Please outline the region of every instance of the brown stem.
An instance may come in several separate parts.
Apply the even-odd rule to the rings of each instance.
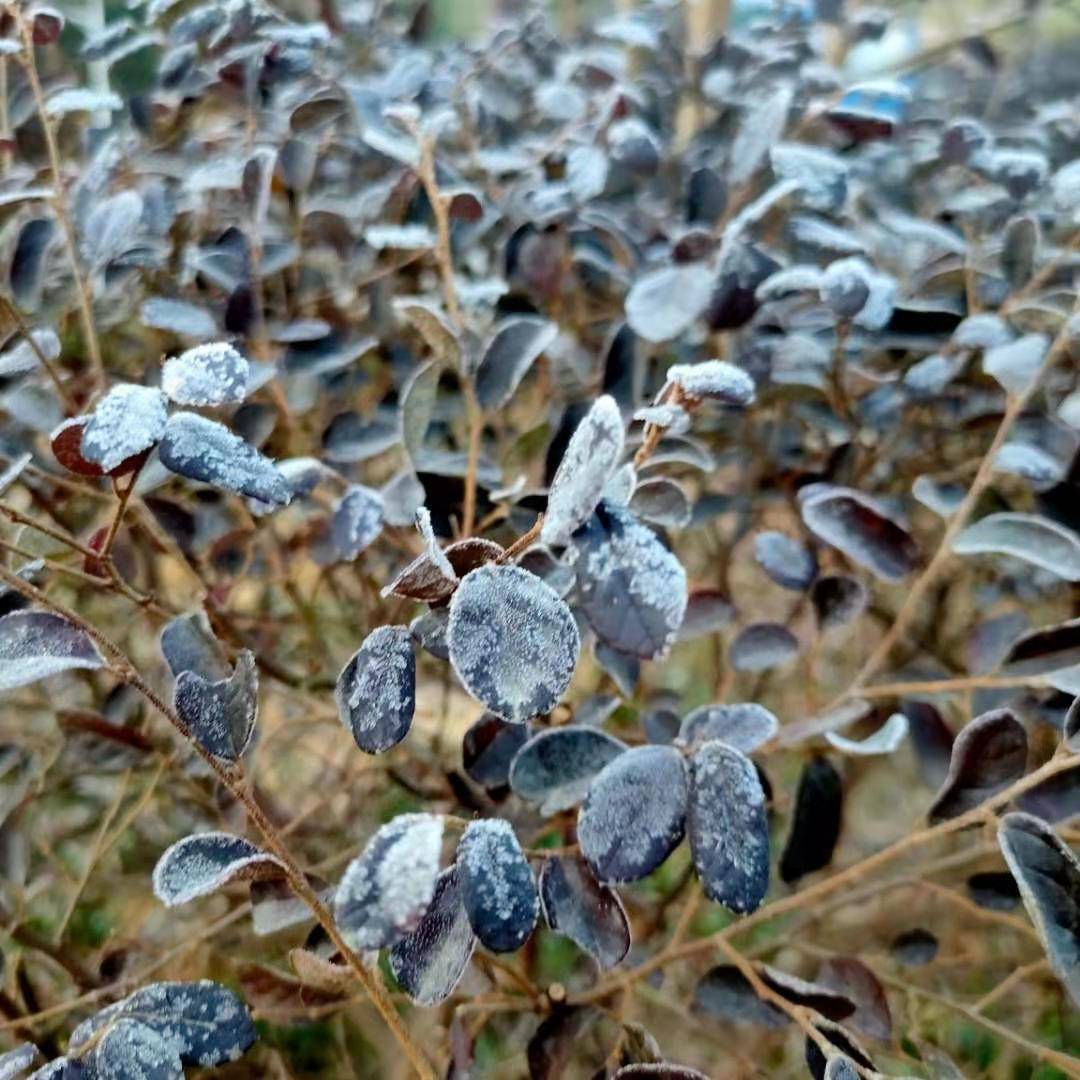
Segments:
[[[76,410],[73,402],[61,380],[59,372],[55,366],[48,358],[38,344],[30,328],[20,312],[11,300],[0,294],[0,302],[15,323],[19,334],[26,342],[38,361],[49,376],[54,385],[67,413],[72,415]]]
[[[407,1031],[378,975],[368,971],[361,959],[344,941],[330,913],[281,839],[277,830],[238,775],[203,748],[185,723],[142,678],[125,652],[102,632],[76,613],[1,567],[0,579],[30,599],[73,623],[99,645],[115,675],[142,695],[174,728],[205,762],[217,779],[244,808],[250,820],[262,837],[267,850],[280,860],[291,889],[309,908],[352,970],[416,1071],[425,1080],[435,1080],[435,1075],[423,1052]]]
[[[18,22],[23,44],[21,58],[33,95],[44,134],[53,184],[53,206],[61,225],[65,244],[74,278],[84,336],[89,357],[93,382],[96,390],[104,386],[105,375],[93,313],[89,287],[82,269],[74,227],[67,204],[61,168],[60,156],[54,128],[47,111],[45,97],[36,65],[33,39],[32,20],[17,8],[8,5],[8,9]]]

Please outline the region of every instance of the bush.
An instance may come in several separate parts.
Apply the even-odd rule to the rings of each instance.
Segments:
[[[424,22],[390,5],[323,5],[320,23],[292,22],[267,5],[153,2],[88,34],[49,7],[8,7],[0,25],[3,287],[0,674],[4,700],[2,880],[6,1076],[166,1078],[213,1066],[220,1075],[664,1076],[1080,1075],[1080,867],[1076,856],[1079,654],[1073,583],[1079,580],[1077,228],[1080,217],[1080,135],[1073,109],[986,37],[916,56],[902,80],[852,84],[838,72],[846,49],[884,33],[880,12],[771,8],[731,34],[687,35],[678,4],[645,4],[564,41],[531,9],[480,46],[424,43]]]

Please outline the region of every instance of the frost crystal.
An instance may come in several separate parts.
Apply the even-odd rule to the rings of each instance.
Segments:
[[[367,753],[382,753],[399,743],[409,732],[415,710],[416,670],[412,639],[408,628],[401,626],[383,626],[371,632],[342,670],[336,683],[335,698],[342,723],[352,734],[358,746]]]
[[[661,864],[683,838],[688,792],[686,770],[679,751],[667,746],[640,746],[627,751],[610,762],[592,781],[587,798],[578,815],[578,838],[582,853],[599,880],[606,883],[622,883],[640,880]]]
[[[152,447],[162,436],[166,429],[167,416],[165,396],[158,389],[130,384],[120,384],[112,389],[96,406],[83,432],[81,452],[85,458],[99,465],[108,473],[126,460]]]
[[[546,515],[541,531],[541,541],[548,544],[564,544],[571,534],[588,519],[599,502],[609,478],[619,463],[624,448],[624,431],[622,417],[612,396],[604,395],[596,401],[575,430],[567,446],[551,484]]]
[[[451,600],[447,638],[450,659],[467,692],[503,718],[519,723],[552,710],[570,684],[580,649],[579,631],[568,607],[550,587],[534,575],[516,566],[486,564],[466,574]]]
[[[443,831],[442,816],[418,813],[400,815],[376,831],[360,856],[350,863],[341,880],[335,898],[334,917],[348,944],[356,950],[384,948],[391,945],[403,935],[415,929],[430,904],[435,891]]]
[[[152,876],[154,894],[168,907],[178,906],[216,891],[231,881],[281,876],[283,872],[280,862],[245,839],[224,832],[208,832],[187,837],[170,846],[159,859]]]
[[[201,406],[214,406],[243,401],[247,392],[249,373],[249,362],[235,348],[224,342],[201,344],[165,362],[162,374],[162,389],[172,400],[181,404]]]
[[[531,934],[539,912],[539,899],[531,870],[510,824],[498,819],[470,822],[463,835],[457,851],[456,864],[462,885],[464,904],[474,931],[482,943],[493,952],[512,952],[524,944]]]
[[[898,748],[908,733],[908,717],[901,713],[893,713],[883,726],[863,740],[854,740],[831,731],[824,733],[827,740],[836,750],[856,756],[867,756],[892,753]]]
[[[65,619],[49,612],[17,611],[0,618],[0,690],[7,690],[34,682],[66,670],[102,668],[104,661],[95,644],[83,631]]]
[[[680,726],[679,737],[682,742],[690,746],[707,741],[719,740],[747,755],[775,735],[779,727],[777,718],[771,711],[756,703],[709,704],[695,709],[684,717]]]
[[[179,475],[276,505],[287,505],[292,497],[292,488],[287,479],[275,466],[273,462],[221,424],[194,413],[180,412],[169,418],[159,449],[161,463]]]

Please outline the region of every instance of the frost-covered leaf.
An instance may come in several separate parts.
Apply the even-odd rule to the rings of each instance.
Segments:
[[[383,529],[385,508],[382,496],[375,490],[359,484],[352,484],[333,509],[330,524],[331,537],[340,558],[346,561],[353,561],[380,536]]]
[[[21,337],[0,354],[0,376],[6,377],[32,371],[40,367],[39,351],[50,362],[58,359],[61,352],[61,343],[55,331],[49,329],[31,330],[30,337],[36,350],[26,338]]]
[[[144,325],[181,336],[193,338],[205,338],[213,336],[217,330],[216,324],[211,314],[201,307],[188,301],[161,297],[152,297],[143,302],[140,309],[140,318]]]
[[[524,376],[543,352],[553,343],[558,333],[558,326],[551,321],[532,316],[520,316],[504,321],[483,353],[474,375],[477,397],[482,407],[489,411],[503,408],[508,403]]]
[[[793,180],[799,184],[802,201],[812,209],[825,212],[838,211],[846,201],[848,166],[839,156],[820,147],[804,145],[792,142],[775,145],[771,150],[770,157],[773,172],[778,180]]]
[[[1034,333],[1025,335],[1011,342],[994,346],[986,351],[983,360],[983,367],[986,373],[996,379],[1007,392],[1022,393],[1037,375],[1050,344],[1049,339],[1045,334]]]
[[[509,780],[512,790],[523,799],[540,804],[541,813],[547,816],[576,805],[585,797],[593,778],[610,762],[626,750],[625,744],[603,731],[585,726],[567,725],[541,731],[526,743],[515,756],[510,767]]]
[[[456,854],[456,866],[460,877],[464,903],[473,931],[484,946],[496,953],[513,952],[527,941],[535,925],[539,911],[539,898],[532,872],[511,825],[499,818],[471,822],[464,831]]]
[[[615,967],[626,957],[631,945],[630,926],[621,901],[614,891],[596,881],[583,859],[558,857],[546,860],[540,874],[540,896],[545,919],[551,930],[568,938],[581,949],[593,957],[604,970]]]
[[[687,1066],[677,1065],[666,1062],[657,1062],[653,1063],[635,1063],[621,1067],[613,1076],[612,1080],[708,1080],[706,1074]]]
[[[378,949],[389,946],[418,927],[435,894],[443,832],[443,817],[434,814],[411,813],[400,815],[378,829],[368,842],[363,852],[348,865],[335,894],[334,918],[347,943],[356,950]]]
[[[139,242],[140,224],[144,209],[143,197],[135,190],[126,190],[102,199],[92,205],[83,227],[80,247],[83,260],[93,273],[106,271],[111,263],[127,253]]]
[[[753,100],[752,106],[743,116],[730,151],[730,161],[727,178],[730,185],[740,185],[749,180],[765,160],[766,156],[782,136],[795,91],[789,83],[775,84],[771,93],[761,95]]]
[[[175,1046],[151,1026],[129,1017],[120,1017],[108,1026],[88,1056],[93,1076],[99,1080],[183,1080],[184,1074],[181,1060]]]
[[[570,684],[578,657],[581,639],[569,608],[550,587],[534,575],[516,566],[486,564],[465,574],[451,600],[447,638],[451,664],[468,692],[497,715],[518,723],[552,710]]]
[[[883,330],[892,315],[897,288],[896,280],[878,271],[858,255],[832,262],[825,270],[822,278],[821,297],[838,319],[850,320],[856,325],[872,331]]]
[[[1068,581],[1080,581],[1080,536],[1065,525],[1034,514],[1010,512],[991,513],[963,530],[953,539],[952,550],[960,555],[991,554],[1004,554],[1017,558],[1048,571]]]
[[[744,371],[734,364],[723,360],[714,359],[694,364],[675,364],[668,368],[666,375],[667,383],[678,387],[684,398],[692,401],[713,400],[726,405],[744,407],[752,403],[756,392],[754,380]]]
[[[693,710],[683,718],[679,731],[679,738],[684,744],[691,746],[711,740],[719,740],[745,754],[749,754],[774,736],[779,728],[777,717],[765,707],[755,703],[707,704]]]
[[[174,693],[174,706],[179,717],[187,725],[196,741],[211,754],[223,760],[235,761],[244,753],[254,733],[258,704],[258,676],[254,654],[244,649],[238,656],[234,671],[228,678],[210,682],[192,670],[181,671],[177,677]]]
[[[604,395],[594,403],[574,431],[560,461],[549,490],[547,509],[540,536],[541,542],[554,545],[566,543],[572,533],[587,521],[599,502],[610,477],[618,465],[624,449],[624,429],[620,410],[612,397]]]
[[[364,239],[371,247],[379,251],[390,249],[397,250],[414,250],[432,248],[436,245],[436,234],[426,226],[418,224],[379,224],[367,227],[363,232]]]
[[[394,309],[407,319],[421,336],[433,355],[437,371],[439,363],[457,367],[461,351],[461,338],[444,313],[434,304],[418,297],[401,297],[394,300]]]
[[[124,999],[102,1010],[76,1027],[69,1040],[69,1055],[80,1051],[104,1028],[123,1019],[137,1021],[155,1032],[183,1064],[206,1068],[237,1060],[256,1040],[256,1031],[245,1003],[233,992],[209,980],[196,982],[164,982],[147,984]]]
[[[650,272],[637,280],[627,296],[625,304],[627,323],[636,334],[647,341],[658,343],[678,337],[694,323],[704,312],[712,295],[714,275],[707,266],[699,263],[666,266]]]
[[[7,690],[32,683],[64,671],[79,669],[90,670],[105,667],[105,661],[92,639],[81,629],[62,617],[49,612],[33,611],[16,611],[0,618],[0,690]]]
[[[0,1080],[17,1080],[30,1068],[34,1065],[40,1056],[38,1049],[34,1044],[27,1042],[15,1048],[0,1055]]]
[[[160,640],[161,651],[174,677],[178,679],[183,672],[190,671],[195,673],[207,682],[215,682],[228,679],[232,672],[222,650],[211,629],[205,612],[201,610],[172,618],[162,630]]]
[[[779,866],[781,879],[789,885],[807,874],[829,865],[841,829],[843,804],[843,790],[841,778],[826,758],[813,758],[804,766],[799,779],[791,828]]]
[[[693,755],[690,766],[691,778],[687,828],[693,862],[706,896],[738,913],[754,911],[763,900],[769,886],[769,837],[764,794],[755,766],[744,754],[722,742],[713,741],[702,744]]]
[[[123,108],[122,98],[111,92],[100,92],[85,88],[72,87],[60,90],[51,95],[46,102],[46,112],[51,117],[59,118],[74,112],[97,112],[102,110],[117,111]]]
[[[242,402],[247,395],[249,379],[249,365],[247,359],[226,342],[214,342],[196,346],[166,361],[162,373],[162,389],[172,401],[182,404],[200,406],[215,406]]]
[[[1027,761],[1027,736],[1024,727],[1009,709],[997,709],[975,717],[954,740],[948,776],[928,812],[929,820],[936,822],[959,816],[977,806],[1023,776]]]
[[[409,732],[415,710],[416,688],[416,665],[411,634],[405,626],[382,626],[370,633],[339,674],[335,690],[335,698],[342,723],[349,730],[360,749],[372,754],[383,753],[402,741]]]
[[[84,457],[108,472],[114,469],[127,459],[151,448],[166,433],[167,421],[166,399],[159,389],[131,384],[121,384],[116,386],[98,403],[83,430],[81,452]]]
[[[826,732],[826,740],[836,749],[855,756],[867,756],[889,754],[895,751],[907,736],[908,730],[908,718],[902,713],[894,713],[879,729],[865,739],[859,740],[851,739],[832,731]]]
[[[460,875],[455,867],[450,867],[439,875],[431,903],[415,930],[392,946],[389,954],[390,966],[395,977],[412,1000],[421,1005],[429,1006],[438,1004],[450,995],[460,979],[474,951],[476,940],[464,905]]]
[[[756,535],[754,550],[756,560],[770,578],[778,585],[794,591],[802,591],[810,586],[817,574],[817,561],[812,551],[783,533],[775,531],[765,531]]]
[[[648,660],[663,654],[674,640],[681,625],[687,602],[686,572],[674,554],[667,550],[652,530],[640,523],[630,511],[602,502],[591,519],[574,535],[575,565],[583,612],[599,638],[613,649]]]
[[[181,476],[275,505],[285,505],[292,499],[292,489],[287,479],[273,462],[221,424],[194,413],[178,412],[169,417],[159,447],[159,457],[164,467]]]
[[[686,769],[680,753],[672,747],[651,745],[632,748],[614,758],[592,779],[586,799],[579,812],[577,830],[581,852],[600,882],[616,884],[640,880],[662,863],[680,842],[684,833],[688,793]]]
[[[854,489],[825,485],[814,485],[800,493],[801,511],[804,523],[815,535],[882,579],[891,582],[899,581],[914,569],[918,560],[918,549],[910,536],[874,498]]]
[[[97,477],[104,475],[105,471],[100,465],[87,459],[81,452],[83,433],[91,417],[84,415],[67,418],[50,433],[50,445],[56,459],[67,471],[83,476]]]
[[[770,622],[752,623],[739,631],[729,647],[729,662],[735,671],[761,671],[782,665],[796,656],[800,648],[799,641],[791,631],[781,624]]]
[[[421,506],[416,513],[417,526],[425,541],[425,551],[402,569],[382,591],[382,597],[393,595],[429,603],[436,603],[447,599],[456,587],[458,576],[446,553],[439,546],[432,530],[430,514],[426,507]],[[458,543],[467,544],[467,540]]]
[[[283,866],[275,857],[264,852],[247,840],[224,832],[207,832],[186,837],[166,849],[159,859],[153,871],[153,891],[166,907],[175,907],[212,893],[233,881],[247,881],[283,876]]]
[[[1063,983],[1076,1006],[1080,1006],[1080,936],[1077,931],[1080,921],[1080,860],[1049,825],[1029,814],[1014,812],[1004,816],[999,824],[998,841],[1007,864],[1018,886],[1026,909],[1039,935],[1053,971]]]
[[[90,1080],[90,1077],[82,1062],[63,1056],[54,1060],[31,1074],[28,1080]]]

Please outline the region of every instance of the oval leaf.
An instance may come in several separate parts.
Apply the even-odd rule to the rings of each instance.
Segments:
[[[800,775],[791,830],[780,863],[780,876],[784,882],[790,884],[807,874],[823,868],[830,864],[842,823],[843,791],[841,778],[832,765],[824,758],[815,758],[805,765]]]
[[[581,852],[599,881],[616,884],[640,880],[659,866],[677,846],[684,834],[688,794],[686,769],[680,753],[671,747],[650,745],[632,748],[609,762],[594,778],[578,817],[577,833]]]
[[[50,612],[30,611],[16,611],[0,618],[0,691],[29,684],[67,670],[80,669],[97,669],[106,666],[105,661],[92,639],[82,630],[67,620]]]
[[[443,832],[442,816],[423,813],[411,813],[397,816],[373,835],[362,853],[348,865],[335,894],[334,917],[347,943],[356,950],[376,949],[390,946],[404,935],[417,929],[435,894]]]
[[[498,328],[492,340],[485,350],[475,373],[476,394],[481,406],[488,411],[503,408],[510,400],[522,379],[536,360],[554,341],[558,333],[558,325],[548,320],[532,316],[522,316],[506,320]]]
[[[240,880],[248,881],[284,876],[281,862],[244,839],[225,832],[209,832],[186,837],[167,848],[156,864],[152,878],[154,893],[165,906],[174,907],[214,892],[233,881]]]
[[[953,744],[949,772],[928,813],[931,823],[958,816],[977,806],[1023,776],[1027,761],[1027,736],[1024,727],[1009,709],[1000,709],[984,713],[970,722],[957,736]]]
[[[249,375],[248,360],[226,342],[215,342],[197,346],[166,362],[162,371],[162,389],[169,398],[180,404],[200,406],[219,406],[225,404],[242,402],[247,394]]]
[[[509,779],[512,790],[523,799],[540,804],[541,814],[550,815],[573,806],[585,798],[592,779],[611,761],[627,750],[625,744],[605,732],[585,726],[568,725],[541,732],[523,746],[511,763]]]
[[[739,751],[719,741],[703,743],[691,760],[691,780],[687,828],[693,862],[706,896],[740,914],[755,910],[763,900],[769,886],[769,839],[764,792],[754,764]]]
[[[382,496],[373,489],[358,484],[350,486],[333,510],[330,523],[331,538],[340,558],[346,561],[352,561],[378,538],[383,528],[385,510]]]
[[[596,881],[584,860],[577,858],[554,858],[546,861],[540,873],[540,893],[545,919],[551,930],[568,938],[597,961],[602,969],[607,970],[619,964],[628,954],[631,943],[630,926],[620,899],[614,891]]]
[[[392,946],[389,955],[390,966],[395,977],[412,1000],[421,1005],[431,1006],[439,1003],[449,996],[460,979],[474,950],[476,941],[463,901],[460,877],[455,867],[450,867],[439,875],[431,903],[415,931]]]
[[[575,531],[589,519],[599,502],[610,477],[618,465],[623,452],[625,434],[620,410],[611,396],[604,395],[595,402],[575,429],[567,445],[551,483],[546,512],[540,535],[541,542],[549,544],[564,544]]]
[[[114,469],[127,459],[149,449],[161,439],[167,428],[166,398],[159,389],[131,384],[122,384],[115,387],[98,403],[82,432],[81,455],[107,472]]]
[[[510,823],[497,819],[470,822],[459,843],[455,864],[460,877],[464,904],[473,931],[484,946],[496,953],[513,952],[522,946],[531,935],[539,913],[539,898],[532,872]]]
[[[204,679],[193,670],[182,671],[177,678],[174,694],[174,709],[201,746],[211,754],[224,760],[235,761],[244,753],[254,732],[258,705],[258,676],[253,653],[245,649],[239,654],[233,674],[227,679],[211,682]]]
[[[170,416],[159,446],[159,457],[164,466],[178,475],[275,505],[286,505],[292,499],[292,489],[287,479],[276,467],[272,461],[220,424],[194,413],[180,412]]]
[[[683,718],[679,732],[679,738],[684,744],[692,746],[711,740],[719,740],[747,755],[773,737],[779,729],[778,720],[772,712],[757,703],[708,704],[693,710]]]
[[[405,626],[383,626],[371,632],[339,674],[335,689],[335,698],[342,723],[351,733],[359,748],[371,754],[383,753],[402,741],[409,732],[415,710],[416,666],[411,633]]]
[[[889,754],[895,751],[907,736],[908,730],[908,719],[903,713],[894,713],[878,730],[863,740],[854,740],[831,731],[825,733],[826,740],[835,748],[845,753],[856,756],[867,756]]]
[[[486,564],[466,574],[451,599],[447,637],[450,660],[466,691],[502,718],[519,723],[552,710],[570,684],[581,647],[577,627],[569,608],[548,585],[532,574],[516,566]]]
[[[1080,535],[1064,525],[1033,514],[1004,512],[991,514],[962,530],[953,541],[952,550],[959,555],[994,554],[1009,555],[1046,570],[1068,581],[1080,581]]]

